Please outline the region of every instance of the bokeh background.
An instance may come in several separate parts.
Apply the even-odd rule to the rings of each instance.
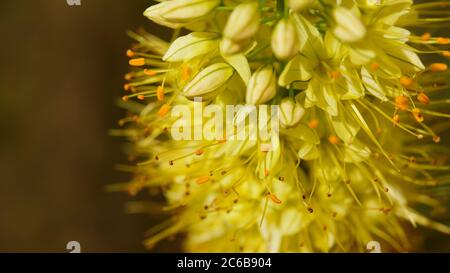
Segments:
[[[67,241],[75,240],[81,242],[82,252],[135,252],[146,251],[142,243],[145,231],[158,219],[126,213],[124,204],[131,199],[124,194],[107,192],[105,188],[108,184],[126,181],[126,175],[115,170],[114,165],[125,161],[121,148],[124,139],[110,137],[107,130],[117,127],[117,120],[125,114],[113,101],[122,95],[123,77],[128,68],[128,60],[125,53],[131,42],[126,35],[127,30],[145,26],[152,31],[157,31],[142,14],[152,1],[138,0],[81,0],[82,6],[69,6],[65,0],[7,0],[1,2],[0,9],[0,228],[0,252],[66,252]],[[168,251],[163,244],[153,251]]]
[[[139,215],[126,213],[125,204],[131,198],[124,194],[106,192],[105,187],[112,183],[126,181],[127,175],[114,170],[114,164],[127,161],[121,150],[123,139],[108,136],[108,130],[117,127],[117,120],[125,114],[113,101],[122,96],[123,76],[128,68],[125,52],[131,42],[124,32],[144,26],[150,31],[165,36],[166,32],[143,17],[142,12],[153,2],[145,0],[81,0],[82,6],[69,6],[65,0],[3,0],[0,6],[0,227],[0,252],[66,252],[66,243],[73,240],[80,241],[83,252],[147,252],[142,243],[146,229],[162,219],[157,216]],[[432,231],[421,230],[428,235],[423,243],[423,251],[450,251],[450,239]],[[177,242],[163,242],[151,251],[179,251]]]

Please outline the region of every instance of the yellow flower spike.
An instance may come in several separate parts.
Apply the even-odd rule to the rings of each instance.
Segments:
[[[145,15],[155,22],[175,29],[170,42],[143,31],[129,34],[137,43],[127,53],[133,70],[125,76],[126,84],[122,105],[131,113],[119,121],[120,128],[114,133],[127,136],[134,145],[129,158],[147,158],[140,162],[130,162],[134,175],[126,187],[131,194],[141,190],[159,189],[175,215],[169,224],[156,228],[146,243],[150,247],[162,240],[180,233],[186,234],[183,244],[184,251],[219,252],[336,252],[365,250],[368,238],[386,237],[386,249],[402,252],[409,243],[414,231],[403,229],[409,222],[450,234],[450,227],[433,221],[428,213],[416,212],[416,205],[425,205],[437,210],[444,207],[437,198],[426,194],[441,188],[433,188],[449,175],[449,165],[442,159],[446,155],[437,133],[444,135],[446,111],[444,100],[450,91],[446,72],[447,62],[438,59],[448,57],[448,37],[432,37],[431,33],[442,33],[447,21],[439,2],[414,5],[410,0],[379,0],[329,1],[305,0],[226,1],[214,0],[167,0],[147,9]],[[241,129],[233,124],[241,110],[257,109],[256,127],[249,115],[242,124],[248,134],[238,140],[234,138]],[[259,116],[264,107],[277,109],[278,116]],[[438,53],[432,57],[436,63],[426,66],[428,53]],[[424,89],[433,93],[438,100],[432,104]],[[417,199],[417,185],[428,188]],[[171,108],[184,115],[169,118]],[[433,107],[422,111],[415,102]],[[201,104],[190,101],[197,96],[205,100]],[[427,29],[430,33],[416,34],[416,29]],[[130,98],[145,99],[140,102],[128,102]],[[382,237],[374,227],[383,227]],[[299,243],[288,243],[296,238],[303,238]],[[264,133],[270,127],[280,129]],[[424,114],[434,117],[425,120]],[[270,138],[259,139],[264,134]],[[170,98],[163,97],[170,92]]]

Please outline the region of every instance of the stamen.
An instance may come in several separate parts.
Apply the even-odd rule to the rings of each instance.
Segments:
[[[144,70],[144,74],[149,76],[153,76],[157,74],[157,72],[153,70],[145,69]]]
[[[340,143],[340,139],[335,135],[330,135],[328,138],[328,140],[331,144],[336,145]]]
[[[169,106],[171,105],[165,104],[159,109],[158,114],[158,116],[162,117],[166,115],[169,111],[171,107]]]
[[[375,71],[379,69],[380,65],[379,64],[374,62],[374,64],[373,62],[370,66],[372,70],[376,70]]]
[[[414,83],[414,81],[410,78],[406,76],[401,76],[400,81],[401,84],[405,87],[411,87]]]
[[[417,122],[422,123],[424,120],[424,118],[422,114],[421,113],[420,109],[416,108],[414,108],[411,112],[416,120]]]
[[[158,86],[156,92],[157,97],[158,101],[163,101],[164,99],[164,90],[163,86]]]
[[[270,197],[271,201],[272,201],[277,204],[281,204],[282,202],[276,195],[269,193],[268,196]]]
[[[429,105],[430,101],[429,97],[423,92],[419,93],[417,97],[418,101],[424,104],[425,105]]]
[[[187,81],[189,79],[191,72],[190,68],[185,64],[183,64],[182,69],[182,79],[183,81]]]
[[[316,129],[318,127],[319,123],[320,122],[316,119],[313,119],[309,121],[308,126],[313,129]]]
[[[448,38],[442,37],[438,37],[436,41],[437,41],[437,43],[442,45],[446,45],[450,43],[450,39]]]
[[[442,72],[447,70],[448,68],[447,64],[441,63],[434,63],[430,65],[429,69],[433,72]]]
[[[450,51],[443,51],[441,54],[445,57],[450,57]]]
[[[205,175],[205,176],[198,177],[196,180],[196,183],[200,185],[205,183],[209,181],[210,177],[209,175]]]
[[[409,106],[409,101],[408,97],[401,95],[402,96],[397,96],[395,99],[395,105],[397,109],[403,110],[407,110]]]
[[[421,37],[422,42],[423,41],[427,41],[431,38],[431,34],[428,32],[424,33]]]
[[[126,53],[127,56],[131,58],[135,56],[134,50],[133,52],[131,49],[128,49]]]
[[[129,62],[130,65],[133,66],[144,66],[145,64],[145,59],[143,58],[137,58],[135,59],[131,59]]]
[[[332,79],[336,80],[340,78],[341,74],[339,71],[336,71],[334,70],[330,72],[330,75]]]

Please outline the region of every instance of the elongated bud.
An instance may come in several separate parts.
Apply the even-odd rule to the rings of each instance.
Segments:
[[[286,98],[281,101],[280,106],[280,114],[279,118],[280,120],[280,124],[285,128],[294,126],[300,121],[303,116],[305,112],[305,110],[301,105],[290,98]]]
[[[248,84],[246,94],[246,101],[248,104],[255,105],[262,104],[268,101],[273,98],[276,94],[276,76],[272,66],[270,65],[264,65],[257,70],[251,77]]]
[[[219,37],[216,33],[204,32],[194,32],[187,35],[180,37],[173,42],[163,57],[163,61],[176,62],[184,61],[189,60],[202,55],[205,55],[217,49],[219,41]]]
[[[294,21],[290,18],[282,18],[276,25],[273,31],[271,39],[271,43],[272,49],[275,55],[278,59],[283,60],[288,59],[294,56],[298,53],[300,45],[298,32],[295,25]]]
[[[246,40],[251,38],[255,35],[258,30],[259,26],[260,13],[259,12],[259,4],[255,1],[243,3],[235,7],[233,11],[229,17],[223,32],[224,37],[235,42]]]
[[[197,21],[202,19],[216,8],[220,4],[220,0],[173,0],[171,1],[165,1],[150,7],[144,12],[144,16],[157,23],[168,27],[177,28]]]
[[[287,0],[287,4],[289,8],[294,10],[296,11],[300,11],[312,5],[313,5],[316,0]]]
[[[245,49],[249,47],[251,40],[245,40],[237,42],[235,42],[227,38],[223,38],[220,43],[220,49],[221,53],[227,55],[231,55],[244,51]]]
[[[217,63],[207,67],[198,73],[184,88],[182,92],[184,96],[190,99],[197,97],[201,97],[204,99],[209,99],[215,96],[222,86],[224,86],[228,80],[232,77],[234,73],[234,69],[226,63]]]
[[[357,42],[361,40],[365,37],[366,33],[366,29],[359,17],[350,10],[343,7],[338,7],[333,11],[333,15],[336,25],[333,32],[335,36],[344,42]]]

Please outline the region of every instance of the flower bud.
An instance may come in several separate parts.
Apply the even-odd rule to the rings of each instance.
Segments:
[[[359,17],[350,10],[342,7],[338,7],[333,11],[333,15],[336,25],[333,31],[334,35],[342,41],[345,42],[357,42],[361,40],[365,37],[366,33],[366,29]]]
[[[254,105],[262,104],[273,98],[276,94],[276,76],[272,66],[270,65],[264,65],[257,70],[251,77],[248,84],[246,94],[246,103]]]
[[[315,0],[287,0],[287,4],[289,8],[294,10],[296,11],[300,11],[313,4],[314,4]]]
[[[198,56],[205,55],[217,49],[218,45],[219,38],[217,34],[208,32],[194,32],[187,35],[180,37],[173,42],[168,49],[163,57],[163,61],[174,62],[189,60]]]
[[[234,73],[234,69],[226,63],[216,63],[207,67],[201,71],[184,87],[182,92],[184,96],[189,99],[193,99],[195,97],[201,97],[204,99],[209,99],[215,96],[222,86],[224,86],[228,80],[232,77]]]
[[[168,27],[177,28],[200,20],[211,12],[220,4],[220,0],[174,0],[170,1],[165,1],[150,7],[144,12],[144,16],[157,23]]]
[[[223,32],[223,36],[235,42],[249,39],[255,35],[258,30],[259,26],[260,13],[258,9],[259,7],[258,3],[255,1],[240,4],[235,8],[229,17]]]
[[[305,110],[301,105],[290,98],[286,98],[281,101],[280,106],[280,110],[279,117],[280,123],[284,128],[291,127],[295,125],[300,121],[303,116],[305,112]]]
[[[294,56],[298,53],[300,45],[298,32],[295,24],[291,18],[282,18],[276,25],[273,31],[271,39],[271,43],[272,49],[275,55],[278,59],[283,60],[288,59]]]
[[[245,40],[237,42],[235,42],[227,38],[223,38],[220,43],[220,50],[222,54],[227,55],[233,55],[237,53],[242,52],[250,46],[251,42],[251,40]]]

